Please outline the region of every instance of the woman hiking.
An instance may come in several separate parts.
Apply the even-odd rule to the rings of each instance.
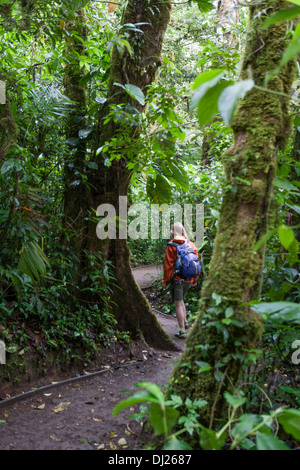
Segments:
[[[198,252],[193,242],[189,240],[184,226],[177,221],[171,228],[170,234],[172,239],[167,245],[164,262],[163,286],[165,286],[169,283],[171,283],[171,290],[172,300],[175,305],[175,312],[179,327],[179,331],[175,336],[182,339],[186,339],[186,330],[189,326],[186,315],[186,307],[184,301],[185,296],[190,287],[197,284],[197,280],[200,275],[201,266],[200,265]],[[194,263],[195,271],[195,277],[190,277],[186,273],[185,277],[178,267],[178,252],[180,249],[185,252],[189,252],[188,256],[193,259],[191,263]]]

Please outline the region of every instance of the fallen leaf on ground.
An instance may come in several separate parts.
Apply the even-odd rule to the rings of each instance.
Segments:
[[[125,438],[120,438],[118,441],[118,445],[121,447],[127,447],[127,442]]]
[[[70,404],[72,402],[62,402],[51,410],[55,412],[56,413],[58,413],[67,409],[67,408]]]
[[[45,408],[45,403],[42,404],[37,406],[38,405],[32,405],[32,407],[33,409],[42,410]]]
[[[136,435],[137,434],[133,431],[132,430],[128,424],[127,423],[127,428],[130,434]]]

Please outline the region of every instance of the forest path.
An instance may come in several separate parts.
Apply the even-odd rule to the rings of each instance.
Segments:
[[[113,407],[120,401],[128,397],[128,393],[123,393],[124,390],[132,392],[136,391],[136,384],[141,381],[147,381],[160,385],[166,384],[181,353],[180,351],[162,351],[145,348],[142,344],[133,343],[129,352],[120,346],[110,347],[105,364],[78,377],[72,377],[65,380],[61,377],[46,377],[43,382],[36,384],[37,390],[28,389],[29,385],[24,383],[24,394],[18,396],[13,400],[0,400],[0,450],[113,450],[117,451],[141,449],[142,425],[129,416],[139,412],[139,404],[124,410],[116,416],[112,416]],[[161,275],[158,267],[146,267],[133,270],[135,277],[142,288],[147,287]],[[161,314],[156,311],[157,317],[162,326],[173,339],[177,328],[177,321],[173,316]],[[103,453],[100,460],[108,459],[109,453]],[[177,340],[183,349],[185,340]],[[64,381],[55,384],[59,379]]]
[[[132,269],[133,274],[137,282],[141,288],[142,289],[146,289],[144,288],[150,287],[155,280],[162,279],[163,270],[163,266],[161,265],[147,265],[145,266],[137,267]]]
[[[149,288],[157,280],[162,280],[163,274],[163,265],[148,265],[131,269],[137,282],[142,290]],[[163,328],[180,349],[183,349],[185,343],[182,339],[178,339],[174,336],[178,331],[178,324],[175,316],[165,314],[154,308],[153,310],[156,315],[158,320]]]

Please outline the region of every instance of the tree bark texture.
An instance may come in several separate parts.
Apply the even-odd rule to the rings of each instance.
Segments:
[[[171,1],[162,2],[155,0],[129,0],[122,24],[130,24],[145,23],[137,26],[143,33],[131,30],[127,39],[131,48],[131,53],[125,46],[122,51],[114,47],[112,54],[107,102],[102,111],[100,120],[98,148],[116,139],[121,157],[113,160],[110,166],[105,165],[106,153],[100,153],[95,159],[98,165],[98,170],[91,172],[89,180],[91,202],[91,207],[95,212],[98,206],[104,203],[112,204],[118,215],[119,211],[119,196],[126,196],[132,173],[127,166],[129,159],[138,161],[139,153],[137,144],[140,130],[138,126],[119,123],[111,120],[103,125],[103,120],[112,106],[124,105],[128,104],[134,107],[140,112],[145,111],[145,106],[133,99],[120,87],[114,83],[125,85],[130,84],[139,87],[146,96],[148,86],[155,80],[157,70],[161,62],[161,52],[164,35],[170,18],[171,8]],[[96,235],[96,223],[92,220],[89,225],[86,241],[86,246],[89,253],[101,251],[103,258],[111,260],[115,266],[116,287],[113,293],[114,311],[119,327],[132,332],[143,338],[147,344],[164,349],[176,349],[175,345],[159,324],[148,302],[136,282],[131,271],[129,250],[125,239],[120,239],[118,235],[114,240],[99,240]]]
[[[11,103],[9,98],[9,94],[8,92],[5,98],[5,104],[0,104],[0,164],[5,158],[7,152],[15,141],[18,135],[18,128],[15,121],[11,108]],[[2,21],[10,20],[11,15],[12,3],[8,3],[0,6],[0,17]],[[0,80],[6,83],[6,88],[8,87],[8,83],[6,81],[5,71],[2,69],[0,64]]]
[[[0,104],[0,164],[5,158],[6,154],[15,141],[18,135],[18,128],[15,122],[11,109],[11,105],[9,99],[6,99],[6,104]],[[0,78],[1,80],[1,73]]]
[[[272,181],[275,176],[277,149],[283,149],[290,133],[289,100],[291,86],[295,76],[295,64],[291,60],[268,84],[270,92],[255,88],[248,92],[240,102],[232,123],[234,135],[234,143],[223,155],[224,165],[227,181],[227,187],[224,191],[219,223],[208,277],[203,287],[201,295],[200,312],[188,338],[186,349],[170,380],[170,391],[183,397],[207,399],[208,405],[201,412],[200,422],[206,426],[213,427],[224,411],[224,391],[228,390],[232,393],[240,375],[242,367],[247,365],[247,351],[256,346],[262,332],[262,322],[260,317],[253,312],[247,303],[254,299],[259,299],[264,258],[264,249],[254,252],[253,247],[267,231],[269,207],[272,196]],[[266,74],[277,67],[286,46],[286,22],[279,23],[266,30],[262,28],[263,22],[276,11],[287,6],[283,1],[271,0],[261,6],[257,4],[251,7],[250,22],[241,74],[242,79],[247,78],[250,70],[256,86],[263,86]],[[208,363],[211,368],[204,372],[198,373],[202,362]]]

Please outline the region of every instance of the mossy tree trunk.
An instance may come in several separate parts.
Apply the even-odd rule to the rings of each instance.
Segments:
[[[6,98],[5,104],[0,104],[0,163],[2,163],[5,158],[6,154],[15,141],[18,135],[18,128],[15,122],[11,109],[11,104],[9,98]],[[0,70],[0,80],[4,82],[4,77],[2,77]]]
[[[209,403],[201,413],[201,424],[214,428],[216,420],[221,418],[224,410],[224,390],[232,392],[240,376],[242,366],[247,362],[247,351],[256,346],[262,332],[262,322],[260,317],[253,312],[247,303],[254,299],[259,299],[264,258],[264,249],[254,252],[253,248],[266,232],[268,225],[268,217],[270,201],[272,197],[272,183],[276,169],[276,156],[278,149],[284,148],[290,132],[289,105],[290,90],[295,74],[294,64],[292,60],[267,84],[271,92],[255,88],[248,92],[240,103],[233,120],[234,144],[223,156],[228,186],[224,191],[219,223],[209,274],[201,293],[200,312],[188,338],[186,349],[173,373],[169,386],[171,391],[183,398],[203,398]],[[277,67],[287,43],[285,38],[287,29],[286,21],[279,23],[266,30],[262,28],[263,22],[276,11],[287,6],[283,1],[269,0],[266,5],[255,4],[250,10],[250,23],[241,75],[241,79],[247,78],[250,69],[256,85],[262,88],[266,74]],[[210,366],[209,370],[198,372],[203,362]]]
[[[170,18],[171,8],[171,1],[162,2],[155,0],[129,0],[122,24],[131,24],[144,23],[137,26],[143,33],[132,30],[127,32],[127,39],[130,45],[131,52],[125,46],[121,51],[115,46],[112,54],[107,102],[102,112],[99,129],[100,136],[98,146],[103,147],[106,142],[111,143],[115,138],[117,143],[117,150],[122,157],[114,159],[109,167],[105,166],[105,159],[112,154],[100,153],[96,159],[98,170],[91,172],[89,183],[91,190],[91,210],[96,211],[98,206],[104,203],[110,203],[119,214],[119,196],[126,196],[132,175],[127,166],[129,160],[139,161],[139,153],[138,140],[140,129],[138,125],[132,125],[111,120],[103,125],[103,120],[112,106],[127,105],[134,107],[140,112],[145,111],[145,106],[131,97],[120,87],[114,83],[135,85],[141,89],[146,97],[147,87],[155,80],[157,70],[161,62],[161,52],[164,35]],[[116,287],[113,292],[112,297],[114,304],[113,310],[118,322],[119,327],[128,330],[142,338],[149,345],[162,348],[175,348],[174,344],[160,326],[149,304],[135,280],[132,273],[130,263],[130,255],[126,239],[119,237],[118,231],[115,239],[100,240],[96,235],[96,222],[90,221],[87,237],[87,248],[90,253],[101,251],[104,259],[112,260],[115,268]]]
[[[18,128],[15,121],[11,108],[11,103],[9,97],[9,91],[5,97],[4,90],[1,90],[3,95],[1,97],[3,100],[2,104],[0,101],[0,164],[3,163],[6,154],[15,141],[18,135]],[[0,17],[1,21],[6,22],[11,20],[11,12],[13,4],[8,2],[5,4],[0,6]],[[6,82],[6,78],[5,73],[0,63],[0,81],[4,82],[6,88],[8,88],[8,84]]]
[[[73,103],[72,111],[69,113],[65,128],[66,138],[69,145],[69,150],[68,157],[64,163],[64,181],[65,185],[64,198],[64,229],[62,237],[62,245],[66,246],[71,245],[77,254],[78,263],[75,281],[80,283],[80,278],[83,274],[81,268],[84,263],[84,253],[83,249],[84,241],[84,234],[86,223],[86,215],[88,208],[88,191],[84,178],[86,170],[86,140],[80,138],[80,130],[84,129],[86,125],[85,117],[86,113],[86,85],[81,85],[81,80],[84,74],[84,70],[80,65],[80,61],[79,57],[85,55],[85,47],[84,42],[87,38],[86,16],[84,8],[70,14],[69,21],[64,25],[68,33],[65,50],[64,89],[65,94]]]

